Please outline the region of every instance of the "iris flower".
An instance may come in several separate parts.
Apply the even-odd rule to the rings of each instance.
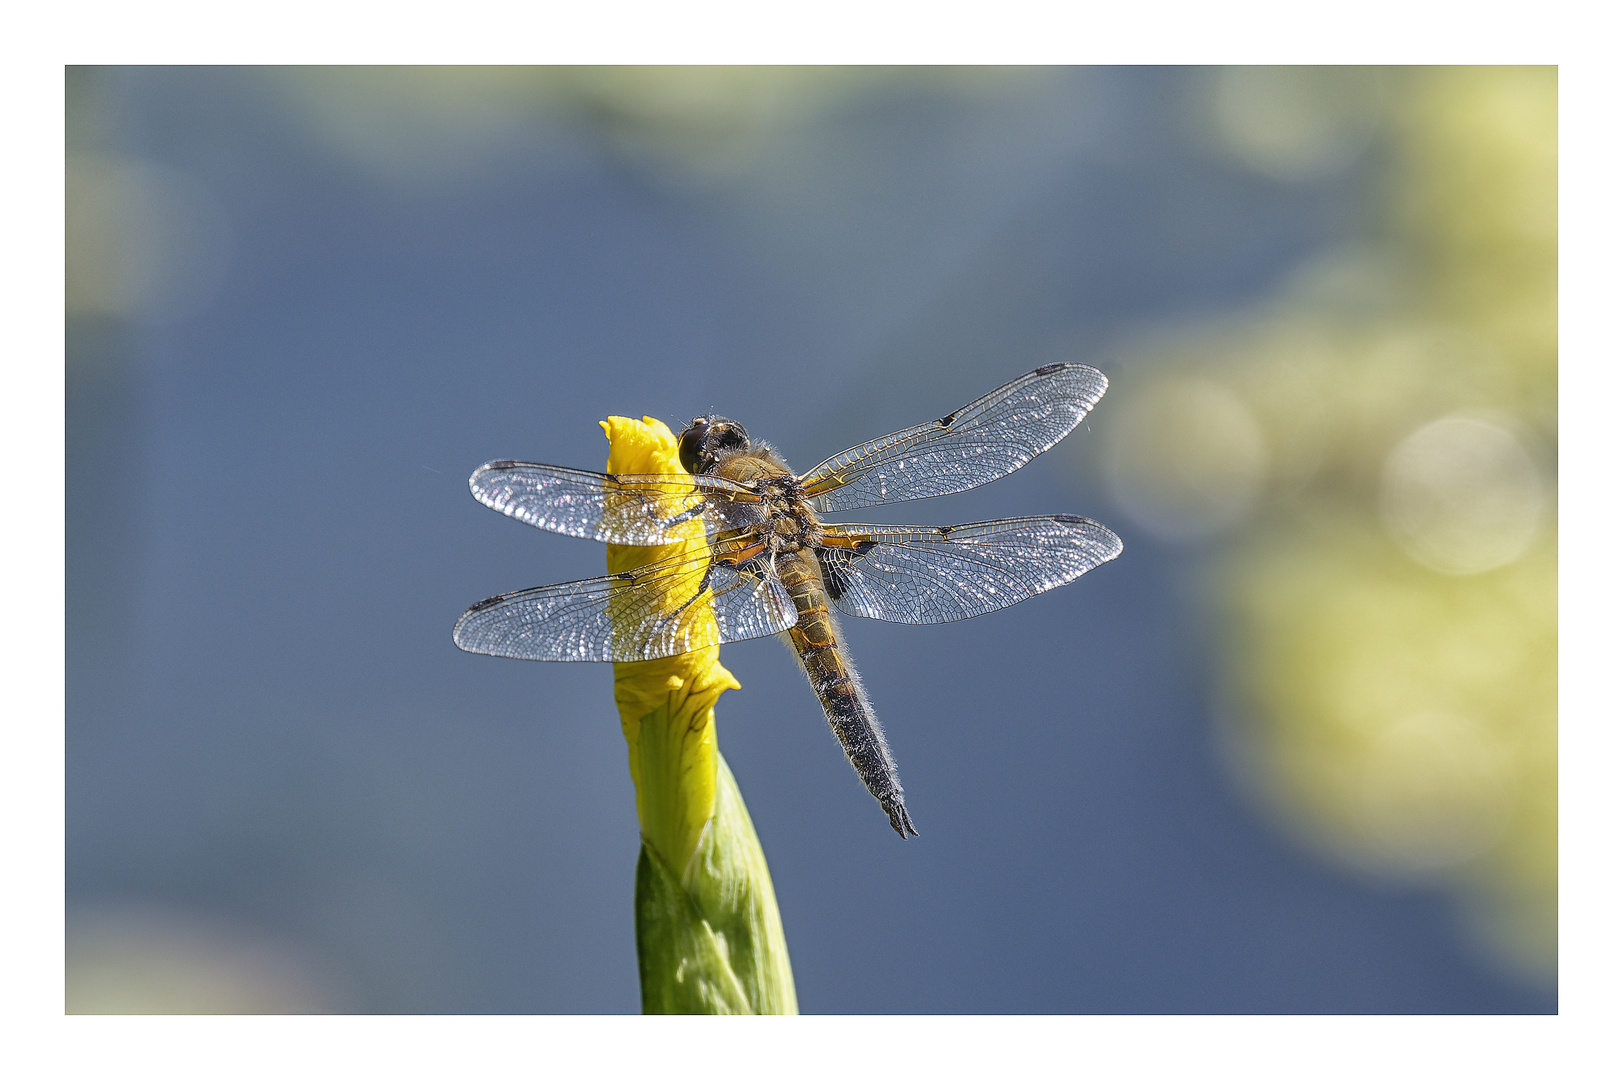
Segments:
[[[740,684],[719,662],[719,645],[674,656],[615,665],[614,692],[627,744],[642,839],[635,886],[636,933],[644,1013],[784,1014],[798,1012],[787,948],[765,858],[737,785],[716,745],[714,706],[723,692]],[[606,470],[612,474],[686,474],[678,459],[678,441],[658,419],[611,417],[602,424],[611,446]],[[684,552],[703,552],[706,540],[703,521],[693,520],[679,541],[659,547],[609,546],[608,572],[618,573]],[[715,620],[707,602],[688,617]],[[701,562],[693,573],[696,588],[703,575]]]

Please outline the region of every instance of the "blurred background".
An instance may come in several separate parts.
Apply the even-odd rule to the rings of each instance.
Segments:
[[[536,665],[459,653],[449,628],[466,606],[493,593],[603,572],[601,546],[530,530],[473,502],[465,478],[491,457],[603,468],[602,416],[729,414],[804,469],[856,442],[937,416],[1040,364],[1074,360],[1106,370],[1112,388],[1086,426],[1020,473],[970,493],[858,514],[867,520],[947,524],[1024,513],[1086,513],[1120,532],[1126,553],[1072,586],[966,624],[912,628],[847,619],[847,638],[893,744],[922,838],[901,844],[843,759],[790,653],[771,639],[726,646],[722,659],[744,684],[718,705],[718,731],[771,863],[805,1012],[1550,1012],[1556,1010],[1556,78],[1554,69],[76,69],[67,71],[67,1011],[636,1012],[639,1003],[630,907],[638,828],[607,665]]]

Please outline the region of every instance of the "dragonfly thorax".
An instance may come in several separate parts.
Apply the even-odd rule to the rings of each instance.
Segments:
[[[800,550],[813,545],[818,538],[819,523],[803,496],[799,481],[775,451],[765,444],[755,444],[745,451],[724,454],[712,474],[752,487],[763,496],[763,520],[757,534],[775,554]]]

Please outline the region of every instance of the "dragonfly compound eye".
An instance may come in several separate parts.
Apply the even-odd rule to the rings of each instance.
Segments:
[[[680,463],[689,473],[698,474],[703,469],[703,445],[710,426],[709,418],[697,416],[679,438],[678,455]]]
[[[712,425],[709,443],[715,453],[748,449],[751,440],[743,426],[735,422],[718,418]]]
[[[721,453],[747,449],[751,443],[744,428],[735,422],[717,417],[698,417],[680,436],[678,451],[679,461],[688,472],[696,474],[704,473],[715,467]]]

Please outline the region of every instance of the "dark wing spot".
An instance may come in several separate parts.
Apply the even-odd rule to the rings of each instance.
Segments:
[[[938,420],[938,424],[943,427],[949,427],[956,417],[958,412],[954,412]]]
[[[844,569],[851,556],[844,550],[819,547],[814,549],[821,572],[825,592],[830,601],[838,600],[845,592],[849,583]]]
[[[478,602],[469,608],[469,613],[477,612],[488,608],[498,604],[506,600],[510,594],[499,594]]]
[[[938,530],[943,537],[949,537],[953,531],[953,527],[948,527],[944,526],[942,527],[938,527]]]
[[[1043,376],[1049,375],[1059,371],[1068,366],[1062,363],[1057,363],[1040,367],[1035,370],[1033,374]]]
[[[1078,524],[1086,522],[1089,519],[1074,515],[1061,514],[1052,516],[1052,520],[1063,523],[1070,524]]]
[[[495,470],[501,470],[510,469],[515,467],[519,464],[514,460],[504,459],[489,462],[484,468]]]

